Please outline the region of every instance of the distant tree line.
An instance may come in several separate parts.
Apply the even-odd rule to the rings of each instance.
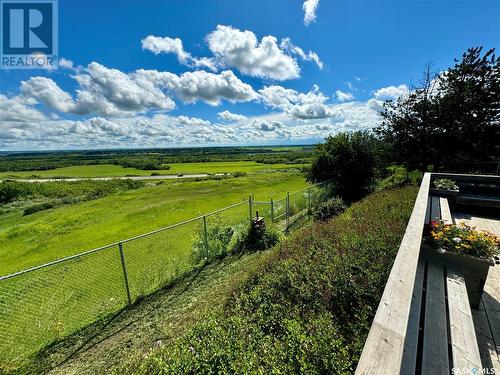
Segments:
[[[260,147],[233,147],[172,149],[128,150],[106,151],[69,151],[38,153],[18,153],[0,156],[0,172],[17,171],[34,171],[49,170],[64,167],[86,165],[113,164],[145,170],[161,170],[169,169],[168,163],[235,161],[252,161],[269,164],[284,163],[298,164],[310,162],[313,152],[313,146],[304,146],[291,149],[287,149]]]
[[[411,89],[409,93],[394,101],[385,101],[382,112],[383,122],[371,132],[361,131],[350,133],[343,133],[327,137],[324,143],[316,147],[313,163],[307,174],[307,179],[312,182],[333,180],[337,194],[349,201],[357,200],[374,188],[376,179],[385,176],[390,165],[401,164],[409,170],[463,172],[495,172],[499,161],[500,141],[500,61],[493,48],[482,54],[482,47],[475,47],[464,53],[461,60],[455,60],[455,65],[444,72],[433,74],[430,66],[426,66],[420,85]]]

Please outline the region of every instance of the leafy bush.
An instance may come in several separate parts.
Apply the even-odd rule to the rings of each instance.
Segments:
[[[233,177],[237,178],[239,177],[243,177],[247,176],[247,173],[246,172],[242,172],[241,171],[233,173]]]
[[[313,217],[315,221],[322,221],[326,220],[343,212],[346,208],[344,201],[339,197],[331,198],[314,209],[313,213]]]
[[[192,262],[195,265],[215,259],[223,257],[230,253],[238,253],[263,250],[274,246],[280,239],[280,234],[276,229],[265,227],[261,228],[251,227],[245,224],[232,225],[225,220],[218,214],[207,219],[206,237],[205,234],[205,228],[203,222],[199,227],[196,232],[192,250]]]
[[[246,227],[236,239],[231,250],[235,253],[247,252],[263,250],[270,248],[277,244],[280,240],[281,236],[277,229],[265,225],[261,227],[255,226]]]
[[[200,225],[196,233],[195,239],[192,250],[192,260],[195,265],[221,257],[225,256],[230,250],[230,244],[234,234],[237,232],[238,228],[230,225],[226,221],[222,219],[220,215],[216,215],[207,219],[207,224],[206,237],[205,234],[205,228],[203,224]]]
[[[375,179],[376,153],[378,140],[372,134],[362,131],[350,133],[340,133],[334,136],[330,136],[326,138],[326,142],[317,146],[313,163],[307,174],[308,181],[313,182],[317,182],[332,181],[335,187],[335,194],[340,196],[348,202],[358,200],[372,190]]]
[[[43,203],[31,206],[24,209],[23,214],[25,216],[30,215],[37,212],[54,208],[57,205],[53,202],[46,202],[44,203]]]
[[[385,189],[395,187],[400,187],[408,185],[419,185],[422,179],[423,175],[422,171],[416,170],[409,170],[403,166],[395,165],[397,166],[390,166],[386,168],[389,175],[386,175],[387,177],[378,182],[378,189]]]
[[[453,180],[445,178],[441,178],[443,179],[437,179],[434,181],[434,185],[436,189],[443,190],[458,190],[459,188]]]
[[[411,213],[417,190],[414,186],[377,192],[347,209],[345,213],[328,222],[316,223],[295,233],[276,250],[267,267],[252,277],[241,290],[234,292],[221,315],[210,315],[198,323],[177,341],[153,351],[146,357],[122,369],[122,373],[274,373],[345,374],[353,372],[362,349],[394,259]]]

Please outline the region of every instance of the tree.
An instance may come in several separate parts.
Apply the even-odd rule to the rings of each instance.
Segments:
[[[351,133],[340,133],[334,136],[327,137],[324,143],[316,146],[314,160],[307,174],[307,180],[314,183],[328,181],[332,181],[334,185],[335,194],[340,196],[347,201],[353,201],[361,198],[372,189],[375,177],[375,171],[376,159],[375,152],[377,144],[377,140],[374,135],[364,131],[358,131]]]
[[[413,89],[408,96],[399,98],[397,102],[387,101],[382,112],[383,122],[375,131],[393,146],[395,161],[405,163],[411,168],[425,169],[432,164],[435,170],[444,170],[457,171],[464,170],[464,163],[490,161],[495,158],[496,148],[500,143],[500,58],[495,57],[494,49],[489,50],[481,57],[482,47],[470,48],[463,56],[461,61],[455,59],[455,66],[440,74],[434,74],[428,65],[419,86]]]

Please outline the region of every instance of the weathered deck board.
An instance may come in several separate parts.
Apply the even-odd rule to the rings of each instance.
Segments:
[[[476,334],[482,362],[484,368],[495,368],[496,373],[500,373],[500,359],[497,354],[497,349],[492,334],[486,313],[484,303],[481,303],[478,310],[472,310],[472,312]]]
[[[402,362],[401,375],[415,375],[416,367],[419,332],[419,328],[422,298],[425,266],[423,258],[419,259],[412,301],[407,330],[404,352]]]
[[[481,359],[476,337],[474,325],[465,282],[463,275],[456,271],[448,269],[447,276],[448,301],[449,311],[450,339],[452,347],[453,366],[461,370],[466,369],[472,373],[474,368],[477,369],[482,368]]]
[[[436,197],[435,196],[431,197],[431,215],[430,220],[433,221],[439,221],[441,218],[440,201],[440,197]]]
[[[448,201],[448,199],[444,197],[440,197],[440,203],[441,219],[444,223],[445,224],[453,224],[453,220],[450,209]]]
[[[473,312],[477,336],[483,360],[483,366],[494,366],[496,373],[500,373],[500,265],[496,265],[491,267],[485,284],[482,303],[479,310]],[[456,223],[463,222],[469,225],[475,226],[478,230],[488,230],[500,237],[500,220],[496,219],[458,213],[453,215]],[[489,354],[489,359],[484,358]]]
[[[426,301],[424,334],[422,358],[422,374],[448,374],[450,371],[449,367],[446,312],[444,276],[442,266],[434,263],[429,263],[428,267],[426,293]]]

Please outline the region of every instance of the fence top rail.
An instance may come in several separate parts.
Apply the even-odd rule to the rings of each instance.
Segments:
[[[211,216],[248,203],[247,199],[234,204],[190,219],[170,225],[139,235],[111,243],[106,245],[69,256],[65,257],[40,265],[16,272],[2,276],[0,276],[0,282],[20,275],[38,270],[70,260],[75,259],[101,251],[114,246],[118,246],[120,243],[122,244],[145,237],[167,230],[171,229],[202,219],[205,217]],[[324,184],[324,182],[318,184],[312,185],[304,189],[297,191],[298,192],[306,190],[312,187]],[[252,203],[261,204],[270,204],[270,202],[265,202],[255,201]],[[275,201],[275,203],[285,199],[285,198]]]

